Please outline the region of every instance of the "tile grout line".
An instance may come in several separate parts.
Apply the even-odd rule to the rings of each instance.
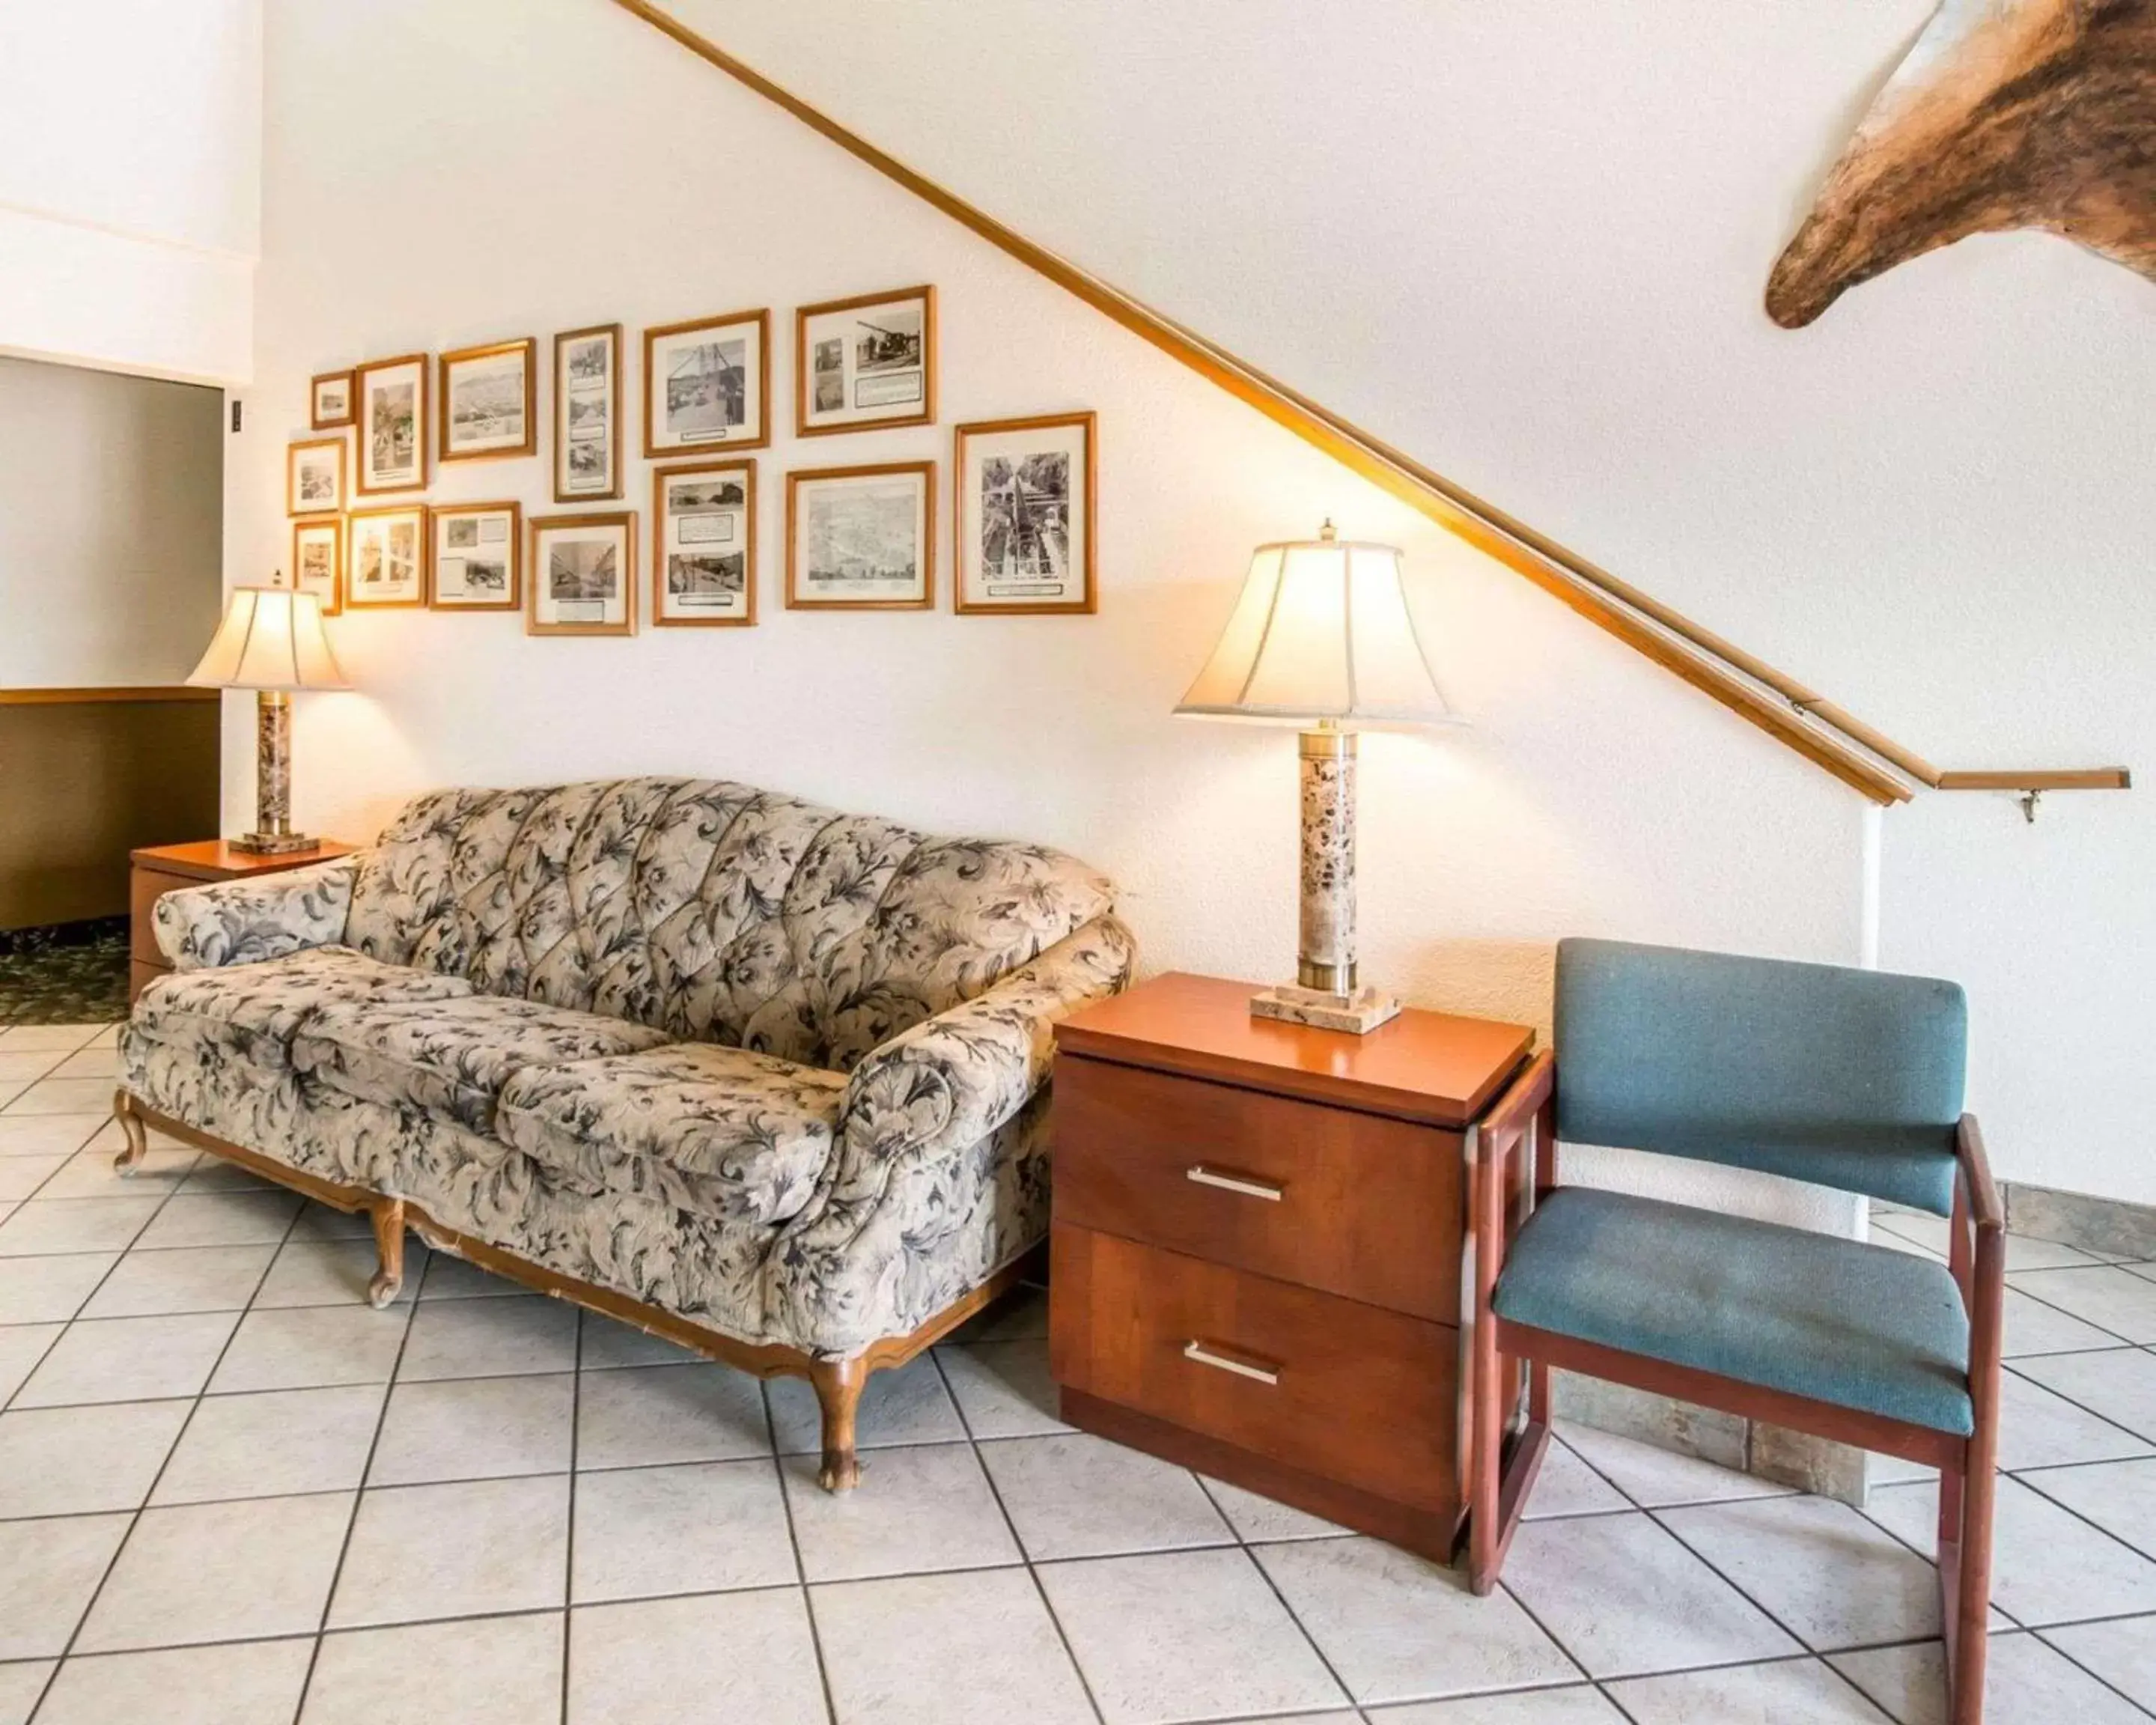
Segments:
[[[583,1342],[588,1312],[583,1307],[575,1307],[571,1368],[570,1440],[567,1490],[566,1527],[561,1614],[561,1652],[558,1690],[558,1720],[567,1722],[569,1709],[572,1609],[574,1604],[574,1556],[577,1519]],[[413,1302],[415,1318],[419,1300],[419,1288],[415,1286]],[[433,1258],[425,1266],[424,1275],[433,1274]]]
[[[157,1489],[184,1440],[199,1409],[208,1383],[222,1364],[239,1331],[241,1321],[236,1319],[196,1394],[189,1400],[188,1409],[129,1521],[128,1525],[79,1616],[64,1648],[30,1712],[28,1720],[33,1722],[59,1681],[90,1619],[148,1510]],[[124,1248],[88,1297],[92,1299],[128,1255]],[[146,1229],[176,1194],[176,1189],[167,1194],[144,1224]],[[297,1207],[287,1225],[287,1235],[296,1223],[300,1209]],[[67,1329],[70,1331],[80,1318],[69,1320]]]
[[[412,1300],[403,1311],[403,1326],[376,1417],[374,1430],[352,1493],[352,1507],[313,1635],[305,1670],[294,1709],[295,1722],[303,1713],[319,1661],[323,1636],[328,1632],[330,1619],[382,1436],[418,1308],[418,1289],[415,1284]],[[299,1214],[306,1213],[304,1204]]]
[[[837,1725],[837,1710],[815,1609],[814,1592],[808,1584],[785,1472],[785,1460],[778,1450],[776,1415],[773,1408],[768,1379],[757,1379],[757,1400],[762,1410],[774,1483],[778,1494],[795,1568],[795,1585],[799,1593],[809,1630],[827,1720]]]
[[[1030,1553],[1012,1517],[974,1433],[973,1423],[956,1391],[937,1348],[927,1349],[937,1378],[957,1417],[962,1431],[1007,1527],[1024,1568],[1096,1720],[1105,1725],[1106,1713],[1042,1581]]]

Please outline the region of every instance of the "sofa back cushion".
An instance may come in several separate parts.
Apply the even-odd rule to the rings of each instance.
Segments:
[[[654,1026],[678,1038],[748,1047],[804,1064],[845,1070],[885,1040],[969,998],[1112,906],[1109,881],[1075,859],[1048,848],[1008,842],[934,839],[876,817],[854,816],[729,782],[640,778],[513,790],[453,789],[415,798],[360,861],[346,939],[368,957],[466,978],[481,990],[601,1013]]]

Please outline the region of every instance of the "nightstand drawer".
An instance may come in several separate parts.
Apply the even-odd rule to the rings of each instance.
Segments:
[[[1065,1054],[1055,1067],[1055,1219],[1448,1324],[1458,1320],[1463,1209],[1460,1135],[1439,1128]]]
[[[1451,1326],[1424,1322],[1058,1222],[1052,1230],[1051,1358],[1056,1382],[1296,1468],[1308,1470],[1423,1510],[1448,1512],[1459,1502],[1456,1451],[1459,1332]]]

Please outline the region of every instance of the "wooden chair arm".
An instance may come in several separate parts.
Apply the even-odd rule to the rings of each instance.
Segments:
[[[1971,1219],[1979,1234],[2003,1232],[2005,1226],[2005,1211],[1992,1175],[1978,1122],[1973,1114],[1964,1113],[1957,1127],[1958,1176]]]
[[[1478,1161],[1502,1160],[1525,1132],[1553,1089],[1556,1066],[1553,1052],[1546,1050],[1536,1055],[1480,1124],[1477,1141]]]

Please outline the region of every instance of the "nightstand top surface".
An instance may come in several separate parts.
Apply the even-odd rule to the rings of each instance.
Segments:
[[[1248,1003],[1257,984],[1170,972],[1081,1011],[1055,1027],[1059,1050],[1445,1126],[1462,1126],[1480,1116],[1531,1050],[1536,1033],[1529,1027],[1409,1009],[1364,1036],[1251,1017]]]
[[[312,850],[266,855],[239,850],[221,839],[133,850],[129,855],[132,865],[166,873],[213,880],[239,878],[255,874],[279,872],[330,860],[350,854],[357,847],[339,841],[325,839]]]

